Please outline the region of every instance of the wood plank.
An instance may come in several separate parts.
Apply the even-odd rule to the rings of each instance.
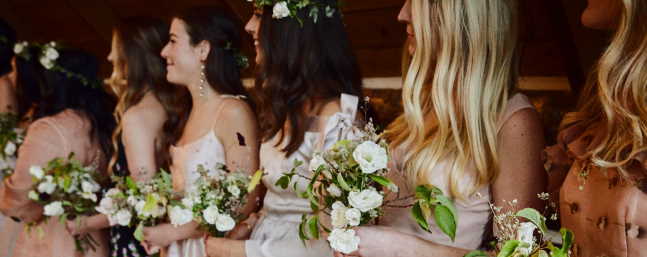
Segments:
[[[406,39],[406,26],[397,22],[397,17],[398,9],[392,8],[385,9],[359,12],[347,15],[344,18],[347,25],[347,32],[354,48],[359,49],[363,49],[370,48],[374,49],[393,48],[401,47],[404,43]]]
[[[113,26],[118,23],[118,19],[109,6],[102,0],[96,0],[92,3],[86,0],[66,0],[70,5],[96,32],[105,42],[111,42]]]

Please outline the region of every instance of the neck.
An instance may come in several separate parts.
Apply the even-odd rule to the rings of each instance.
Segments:
[[[188,89],[191,95],[193,103],[193,108],[195,108],[206,104],[210,102],[215,98],[219,96],[219,95],[209,84],[205,82],[201,91],[200,87],[200,82],[188,85]]]

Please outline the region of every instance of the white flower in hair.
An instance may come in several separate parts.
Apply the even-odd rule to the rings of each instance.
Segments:
[[[7,143],[4,150],[5,154],[10,156],[14,154],[16,150],[17,147],[16,146],[13,142],[7,142]]]
[[[273,8],[273,13],[272,17],[276,19],[282,19],[289,16],[290,15],[290,11],[288,7],[288,3],[286,1],[282,1],[276,3]]]
[[[14,49],[13,49],[15,54],[17,55],[22,53],[25,48],[27,47],[28,43],[24,41],[23,42],[17,43],[14,45]]]
[[[43,65],[48,70],[53,68],[54,64],[52,61],[45,56],[41,56],[39,60],[42,66]]]

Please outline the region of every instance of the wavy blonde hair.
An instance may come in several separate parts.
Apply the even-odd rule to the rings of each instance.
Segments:
[[[594,165],[604,168],[617,168],[625,178],[632,179],[625,167],[638,153],[647,151],[647,2],[640,0],[622,0],[623,5],[621,18],[616,32],[608,48],[598,62],[596,69],[590,77],[586,87],[581,96],[577,111],[566,115],[562,123],[562,128],[578,123],[588,128],[596,127],[603,129],[605,133],[599,133],[589,148],[588,154]]]
[[[404,113],[389,126],[386,135],[394,149],[404,145],[409,151],[405,157],[404,170],[411,184],[428,184],[433,170],[442,161],[448,161],[450,196],[464,198],[474,193],[479,187],[492,181],[498,173],[497,142],[497,123],[500,115],[505,108],[510,93],[517,81],[516,57],[517,37],[517,5],[515,0],[454,0],[448,1],[412,0],[412,23],[415,34],[416,50],[405,73],[402,93]],[[464,176],[474,177],[471,183],[465,183]]]

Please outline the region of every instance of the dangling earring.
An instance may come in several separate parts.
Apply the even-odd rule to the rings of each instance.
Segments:
[[[205,96],[205,92],[204,85],[206,81],[205,71],[205,67],[203,63],[201,66],[201,75],[199,89],[201,98]]]

